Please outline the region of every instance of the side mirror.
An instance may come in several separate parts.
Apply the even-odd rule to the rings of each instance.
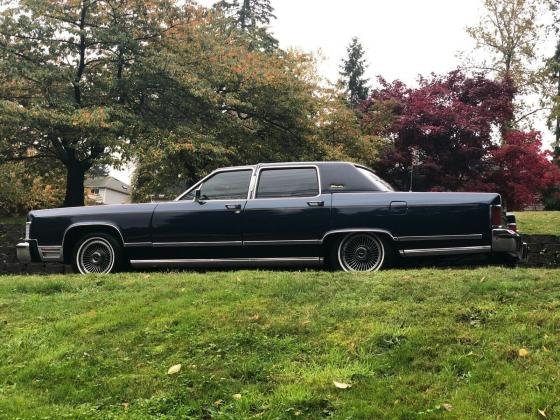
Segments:
[[[203,204],[204,202],[205,201],[201,200],[201,189],[199,188],[195,190],[195,195],[194,199],[195,201],[200,203]]]

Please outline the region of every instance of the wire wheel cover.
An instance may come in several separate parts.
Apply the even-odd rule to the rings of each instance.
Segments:
[[[339,250],[339,261],[342,267],[346,271],[374,271],[380,268],[384,259],[384,248],[380,240],[375,235],[367,234],[355,234],[344,239],[340,245]]]
[[[81,245],[77,253],[77,265],[79,270],[82,274],[95,273],[109,273],[113,268],[115,260],[115,255],[113,247],[105,238],[95,237],[87,240]]]

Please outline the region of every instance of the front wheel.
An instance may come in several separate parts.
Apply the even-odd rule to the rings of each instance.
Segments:
[[[118,270],[122,261],[122,250],[120,245],[116,239],[109,235],[103,234],[90,234],[79,240],[74,249],[72,261],[74,270],[82,274],[101,274],[114,272]]]
[[[376,271],[382,268],[386,268],[391,264],[393,257],[391,246],[382,238],[379,235],[371,233],[354,233],[346,236],[334,244],[331,255],[331,260],[339,268],[349,272],[371,272]]]

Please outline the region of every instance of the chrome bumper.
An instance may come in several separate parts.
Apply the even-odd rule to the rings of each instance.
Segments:
[[[27,264],[31,262],[31,255],[30,244],[27,242],[21,242],[16,245],[16,255],[19,262],[22,263]]]
[[[523,242],[520,235],[517,232],[507,229],[500,228],[492,230],[492,252],[497,253],[505,253],[515,257],[520,261],[527,261],[528,255],[528,247],[527,243]]]

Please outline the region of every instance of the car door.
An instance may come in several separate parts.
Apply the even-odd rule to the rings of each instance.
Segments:
[[[195,200],[195,189],[192,190],[177,201],[159,204],[154,212],[152,224],[152,240],[155,247],[169,247],[242,246],[242,217],[243,209],[246,204],[253,168],[233,170],[225,170],[214,173],[200,183],[196,188],[200,190],[200,200]]]
[[[331,194],[321,194],[318,168],[314,166],[296,166],[290,167],[265,166],[258,169],[256,181],[251,199],[247,203],[244,213],[244,245],[281,245],[318,244],[327,230],[330,222]]]

